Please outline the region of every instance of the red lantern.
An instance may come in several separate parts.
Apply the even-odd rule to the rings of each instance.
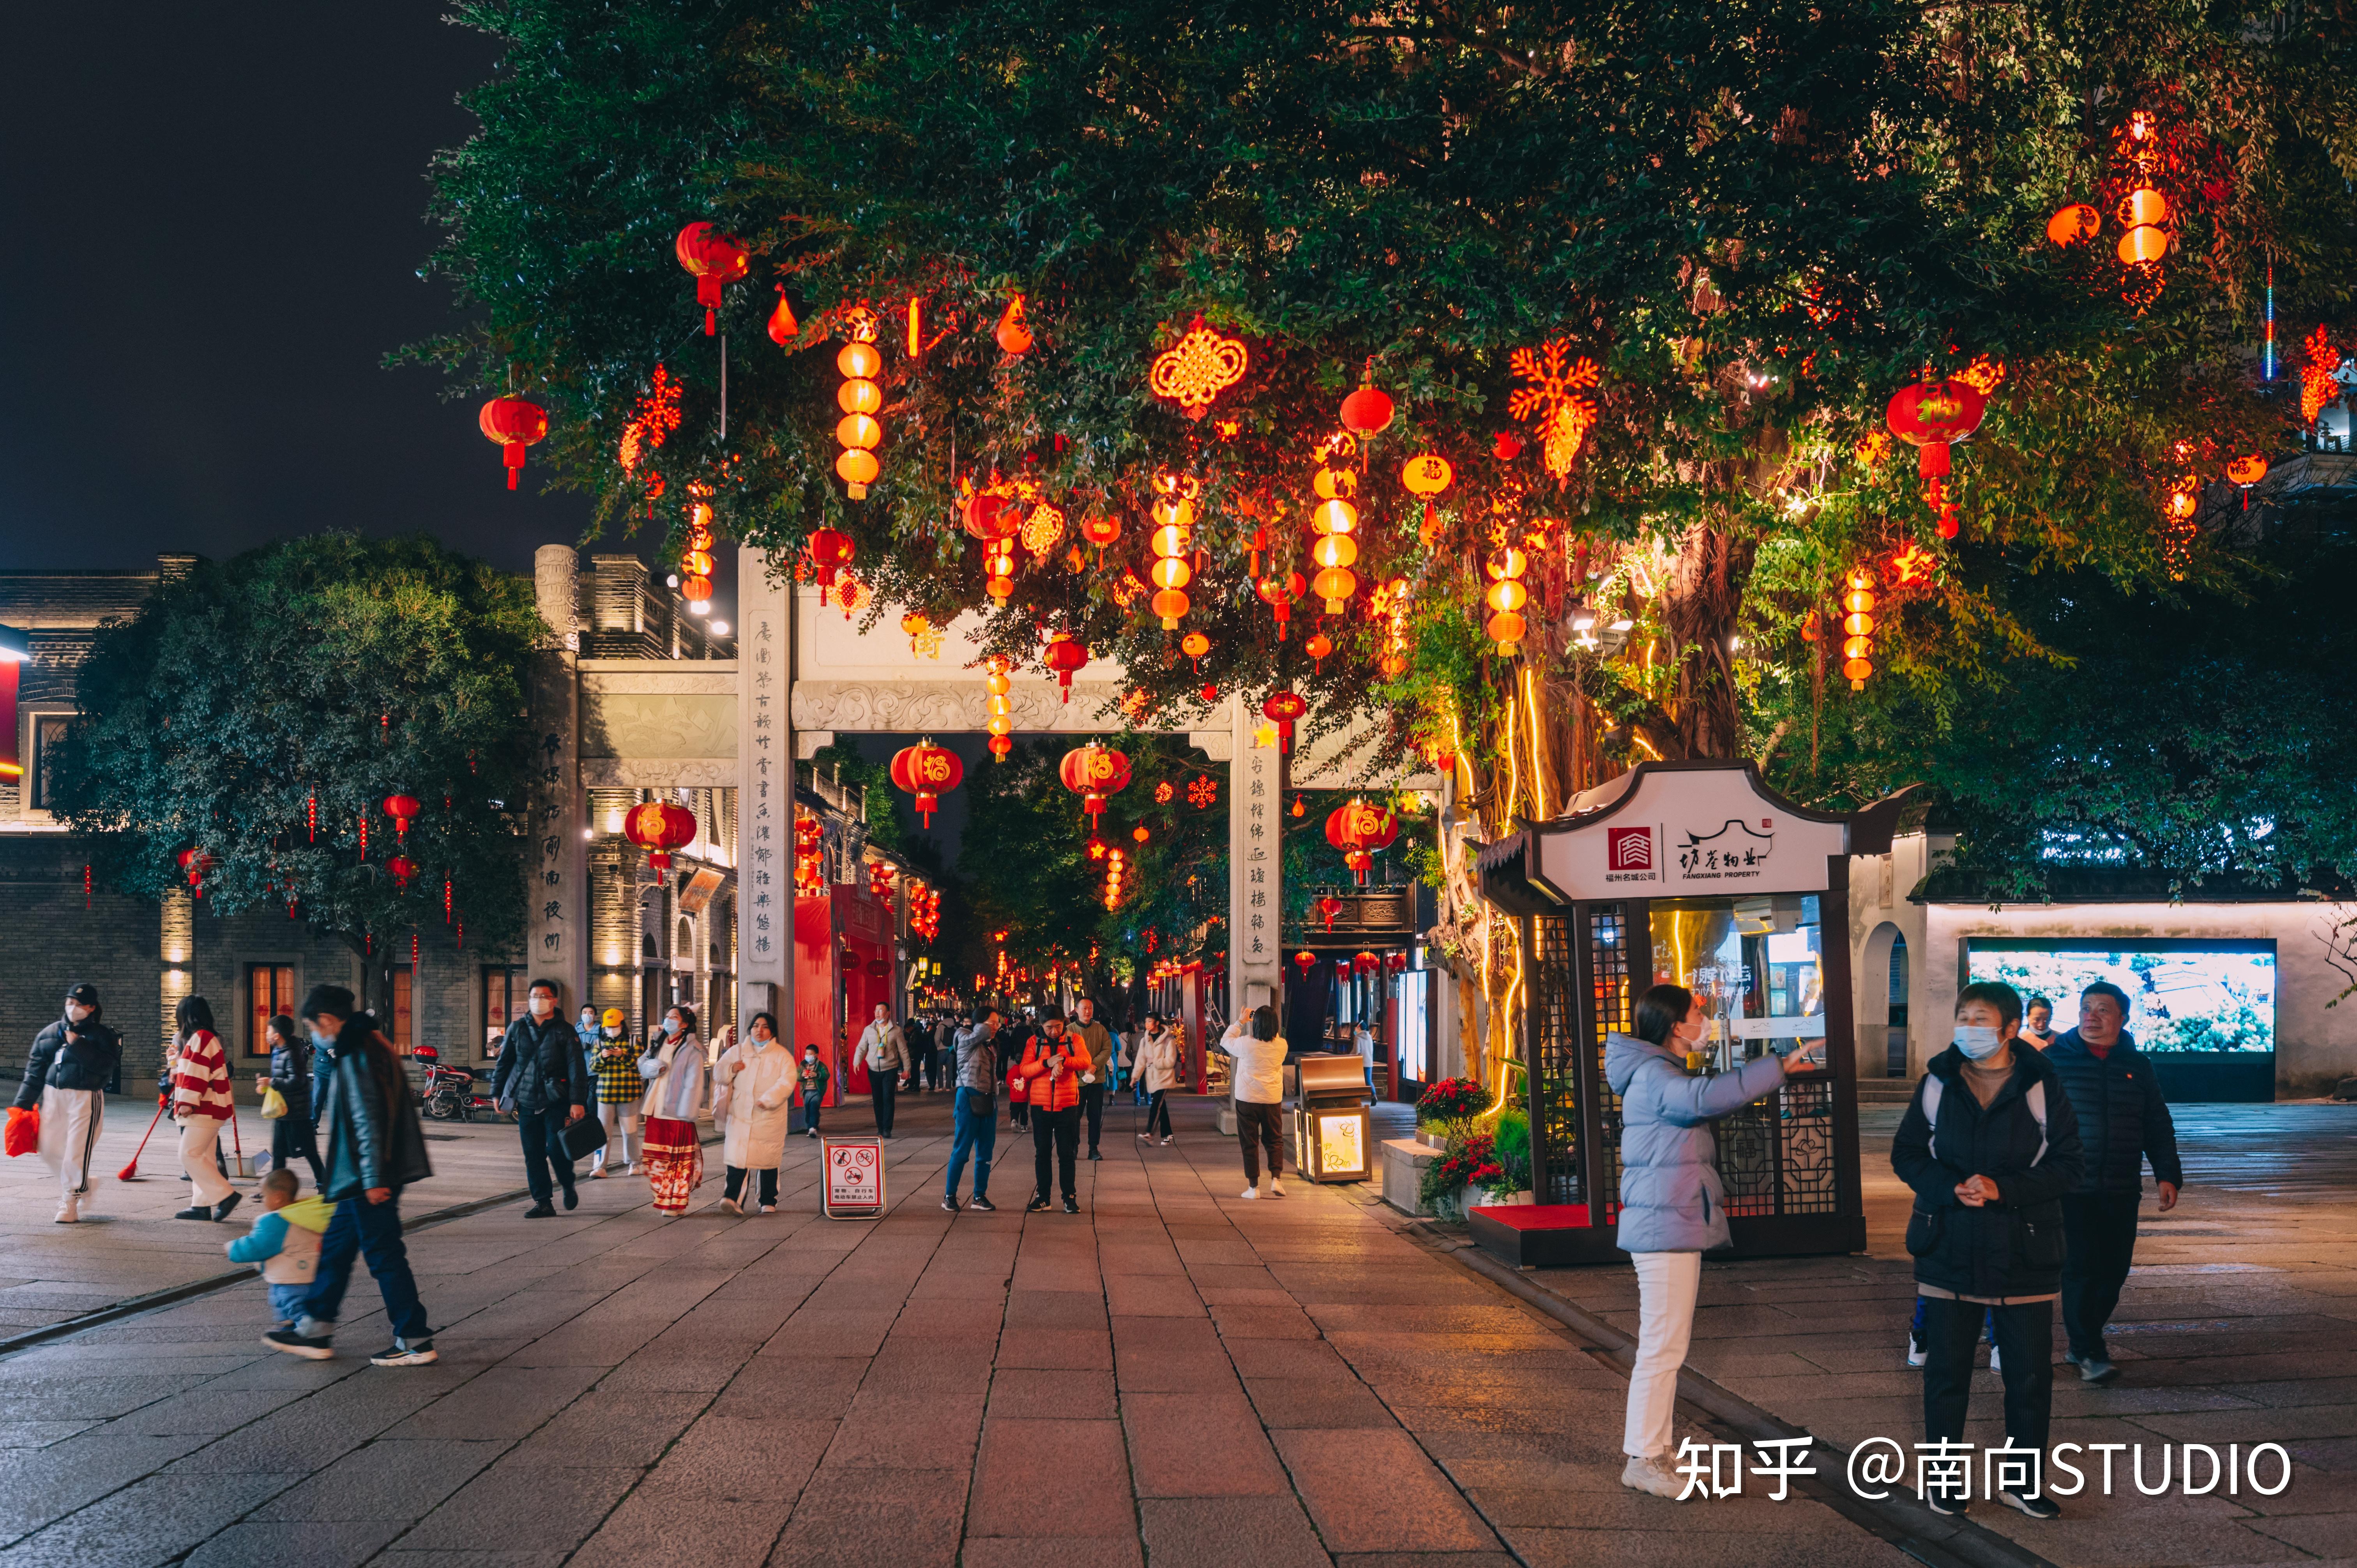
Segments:
[[[1048,668],[1057,674],[1062,693],[1062,701],[1069,704],[1072,675],[1087,664],[1090,656],[1086,647],[1068,634],[1060,632],[1053,635],[1042,657]]]
[[[965,531],[973,537],[989,542],[1013,538],[1020,527],[1023,509],[1015,497],[985,489],[969,498],[964,506],[963,521]]]
[[[839,570],[848,567],[856,557],[856,543],[849,534],[831,527],[822,527],[812,533],[807,545],[815,578],[820,586],[822,606],[827,602],[827,593],[834,584]]]
[[[548,419],[544,409],[524,399],[500,396],[484,403],[479,414],[479,426],[485,437],[501,446],[508,474],[508,489],[518,489],[528,446],[544,439],[548,432]]]
[[[186,874],[188,886],[197,891],[197,897],[202,897],[202,884],[205,876],[216,864],[213,857],[196,847],[181,851],[177,859],[178,864]]]
[[[422,812],[422,804],[415,798],[396,792],[382,802],[382,810],[395,821],[397,839],[404,840],[409,822]]]
[[[777,285],[779,299],[766,329],[773,341],[783,349],[798,338],[801,330],[800,324],[792,312],[781,284]]]
[[[1277,625],[1280,641],[1284,639],[1292,605],[1308,588],[1308,581],[1299,572],[1291,572],[1281,576],[1274,575],[1261,579],[1255,585],[1255,593],[1272,607]]]
[[[417,865],[403,854],[397,854],[386,863],[386,869],[394,877],[398,891],[405,893],[407,881],[417,873]]]
[[[930,827],[930,815],[939,809],[938,795],[956,788],[963,780],[963,765],[955,754],[933,745],[928,736],[916,746],[903,748],[892,757],[889,776],[894,785],[914,796],[914,807],[924,825]]]
[[[694,813],[682,807],[661,801],[648,801],[633,808],[625,815],[624,833],[631,843],[650,853],[650,865],[654,870],[667,870],[672,863],[668,851],[692,842],[697,834],[697,821]]]
[[[2243,508],[2248,510],[2250,489],[2265,478],[2270,467],[2268,459],[2261,453],[2232,459],[2225,465],[2225,475],[2228,480],[2240,488],[2243,493]]]
[[[1921,382],[1903,389],[1889,402],[1886,419],[1892,433],[1919,449],[1919,473],[1926,481],[1926,497],[1939,512],[1939,532],[1943,538],[1954,538],[1959,531],[1953,504],[1945,493],[1944,479],[1952,470],[1951,446],[1970,436],[1981,424],[1986,410],[1987,395],[1966,381],[1953,378],[1934,382]]]
[[[1264,714],[1277,725],[1280,753],[1289,750],[1295,721],[1306,715],[1308,704],[1299,695],[1289,691],[1281,691],[1271,695],[1264,703]]]
[[[1067,789],[1083,796],[1083,810],[1090,818],[1092,832],[1104,808],[1104,797],[1125,787],[1131,778],[1131,763],[1125,754],[1092,742],[1086,746],[1067,753],[1060,767],[1060,779]]]
[[[1307,950],[1300,950],[1294,955],[1294,961],[1299,968],[1305,979],[1317,962],[1315,955]]]
[[[1331,846],[1344,851],[1346,863],[1353,870],[1361,886],[1365,886],[1373,853],[1391,847],[1397,838],[1396,818],[1389,810],[1355,799],[1329,813],[1324,832]]]
[[[1361,386],[1344,399],[1340,408],[1340,420],[1345,428],[1361,436],[1372,435],[1386,428],[1394,418],[1394,403],[1390,397],[1372,385],[1372,360],[1369,359]]]
[[[1121,533],[1121,523],[1118,517],[1109,513],[1084,516],[1080,525],[1080,531],[1083,539],[1097,547],[1101,565],[1104,547],[1117,542]]]
[[[1341,913],[1344,908],[1343,900],[1340,897],[1326,895],[1317,899],[1314,906],[1316,911],[1324,922],[1325,929],[1330,934],[1334,919]]]
[[[1523,445],[1518,436],[1508,431],[1501,431],[1495,438],[1492,448],[1495,458],[1502,462],[1511,462],[1518,458]]]
[[[716,311],[723,302],[724,285],[745,277],[749,268],[749,252],[736,238],[717,232],[710,223],[697,222],[685,226],[675,238],[674,251],[680,264],[697,279],[697,302],[706,309],[706,336],[716,333]]]

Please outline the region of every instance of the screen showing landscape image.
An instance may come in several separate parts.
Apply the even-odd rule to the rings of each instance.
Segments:
[[[2002,981],[2029,998],[2040,994],[2052,1001],[2055,1033],[2076,1026],[2080,991],[2098,979],[2111,981],[2130,996],[2129,1027],[2138,1046],[2147,1051],[2273,1052],[2276,1034],[2276,955],[2274,942],[2148,941],[2131,947],[2083,942],[2039,942],[1975,939],[1968,941],[1968,973],[1972,981]]]

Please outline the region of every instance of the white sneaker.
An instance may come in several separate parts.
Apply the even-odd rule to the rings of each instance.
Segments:
[[[1281,1197],[1285,1196],[1284,1190],[1280,1183],[1272,1180],[1268,1187],[1268,1195],[1272,1197]]]
[[[1630,1455],[1620,1480],[1624,1487],[1673,1500],[1678,1499],[1685,1489],[1684,1482],[1666,1465],[1667,1455],[1650,1456]]]
[[[1158,1146],[1169,1146],[1174,1141],[1172,1137],[1166,1135],[1159,1140]]]
[[[55,1222],[60,1224],[70,1224],[78,1223],[81,1218],[78,1204],[70,1201],[59,1206],[55,1216]]]
[[[737,1199],[724,1197],[717,1207],[725,1212],[733,1216],[742,1217],[743,1210]]]
[[[1254,1187],[1249,1187],[1241,1193],[1242,1199],[1257,1199],[1260,1195],[1258,1189]]]
[[[2001,1371],[2000,1353],[1996,1345],[1991,1343],[1988,1363],[1988,1368],[1993,1373]]]

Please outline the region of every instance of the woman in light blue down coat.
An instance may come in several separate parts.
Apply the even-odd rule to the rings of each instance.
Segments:
[[[1698,1289],[1701,1252],[1731,1241],[1710,1122],[1776,1091],[1786,1079],[1786,1060],[1768,1055],[1725,1074],[1700,1078],[1687,1073],[1684,1053],[1701,1040],[1708,1018],[1702,1004],[1684,987],[1663,984],[1650,988],[1634,1009],[1634,1036],[1616,1032],[1607,1036],[1605,1066],[1608,1083],[1622,1101],[1618,1244],[1633,1257],[1641,1290],[1640,1336],[1624,1428],[1624,1486],[1675,1499],[1684,1488],[1671,1467],[1669,1452],[1678,1372],[1687,1349]],[[1814,1066],[1820,1040],[1792,1052],[1794,1066]]]

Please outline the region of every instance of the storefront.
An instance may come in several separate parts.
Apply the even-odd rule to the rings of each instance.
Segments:
[[[1810,811],[1768,791],[1748,764],[1649,764],[1575,799],[1570,814],[1494,843],[1479,857],[1483,897],[1516,920],[1529,979],[1520,1026],[1532,1134],[1534,1203],[1469,1210],[1476,1239],[1516,1264],[1573,1263],[1617,1258],[1620,1105],[1602,1075],[1605,1035],[1630,1029],[1635,1002],[1652,983],[1679,983],[1706,1000],[1710,1015],[1703,1070],[1717,1070],[1823,1038],[1828,1067],[1794,1076],[1779,1093],[1716,1124],[1736,1257],[1856,1251],[1866,1243],[1857,1148],[1847,887],[1850,854],[1887,849],[1897,800],[1852,815]]]

